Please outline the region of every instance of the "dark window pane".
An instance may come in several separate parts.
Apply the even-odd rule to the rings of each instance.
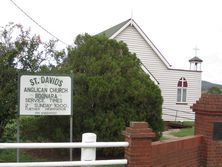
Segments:
[[[184,81],[183,83],[183,87],[187,87],[188,86],[187,81]]]
[[[182,80],[178,81],[178,85],[176,86],[181,87],[182,87],[182,81],[180,81]]]
[[[177,102],[181,102],[181,89],[177,89]]]
[[[187,90],[185,89],[183,89],[183,93],[182,102],[186,102]]]

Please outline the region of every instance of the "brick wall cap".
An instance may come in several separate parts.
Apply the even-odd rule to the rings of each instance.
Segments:
[[[190,139],[196,139],[200,141],[203,139],[203,135],[197,135],[193,136],[189,136],[183,137],[172,139],[171,139],[160,141],[153,142],[152,145],[158,145],[164,143],[177,143],[179,141],[186,141]]]
[[[130,127],[127,127],[125,131],[124,130],[122,134],[127,137],[136,138],[153,138],[155,137],[155,133],[153,132],[151,128],[149,128],[149,124],[146,122],[130,122]]]
[[[149,126],[150,125],[146,122],[130,122],[130,127],[135,128],[148,128]]]
[[[205,94],[203,95],[202,95],[200,99],[194,104],[193,105],[191,108],[192,108],[194,112],[199,113],[203,113],[205,112],[209,114],[210,115],[216,115],[214,114],[219,115],[217,114],[221,115],[222,113],[222,95],[214,94]]]
[[[123,131],[123,133],[122,133],[125,137],[132,138],[151,138],[151,139],[155,137],[155,133],[151,132],[141,133],[137,133],[133,132]]]

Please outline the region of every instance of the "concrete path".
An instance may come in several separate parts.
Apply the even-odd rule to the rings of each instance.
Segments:
[[[163,137],[164,137],[168,139],[179,138],[170,134],[172,133],[170,132],[177,132],[181,130],[179,129],[171,129],[167,131],[164,131],[163,133]]]

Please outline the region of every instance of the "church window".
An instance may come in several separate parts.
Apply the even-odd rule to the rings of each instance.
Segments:
[[[183,77],[181,77],[178,82],[177,85],[177,102],[181,103],[185,103],[186,102],[187,94],[187,90],[188,84],[185,78]]]

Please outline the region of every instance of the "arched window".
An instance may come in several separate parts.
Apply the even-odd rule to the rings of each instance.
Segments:
[[[178,82],[177,85],[177,102],[185,103],[186,102],[187,94],[187,90],[188,84],[185,78],[183,77],[181,77]]]

